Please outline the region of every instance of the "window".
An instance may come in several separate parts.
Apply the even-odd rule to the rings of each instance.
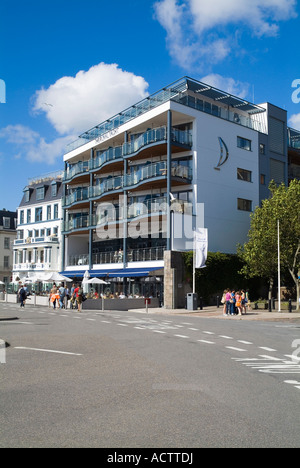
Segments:
[[[244,199],[242,199],[238,198],[237,202],[237,206],[238,210],[243,211],[251,212],[252,210],[252,201]]]
[[[266,175],[262,174],[260,176],[260,184],[262,185],[266,185]]]
[[[43,186],[44,187],[40,187],[36,189],[36,199],[39,200],[43,200],[45,196],[45,187]]]
[[[9,268],[9,256],[4,256],[4,263],[3,265],[5,269]]]
[[[5,237],[4,240],[4,248],[5,250],[9,250],[10,248],[10,238]]]
[[[51,193],[52,197],[56,197],[57,195],[57,183],[52,183],[51,188]]]
[[[52,209],[51,211],[51,205],[47,206],[47,220],[51,220],[51,213]]]
[[[6,229],[10,229],[10,218],[4,217],[3,218],[3,228]]]
[[[51,230],[49,227],[46,231],[46,235],[47,237],[51,236]]]
[[[252,172],[244,169],[238,168],[237,171],[237,176],[238,180],[240,180],[248,182],[252,182]]]
[[[25,203],[28,203],[30,200],[30,189],[28,189],[24,191],[25,197]]]
[[[27,210],[27,222],[28,224],[31,223],[31,210],[29,210],[31,209]]]
[[[55,204],[54,207],[54,219],[58,219],[58,204]]]
[[[245,149],[243,150],[251,151],[251,140],[245,139],[247,138],[237,137],[237,144],[238,148]]]
[[[34,230],[34,237],[37,238],[39,237],[39,230]]]
[[[39,207],[35,209],[35,221],[37,222],[42,221],[42,207]]]
[[[20,224],[24,224],[24,211],[22,211],[24,210],[20,211]]]
[[[260,154],[266,155],[264,154],[266,154],[265,151],[265,145],[264,144],[260,144]]]
[[[40,237],[44,237],[45,235],[45,229],[41,229],[40,232]]]

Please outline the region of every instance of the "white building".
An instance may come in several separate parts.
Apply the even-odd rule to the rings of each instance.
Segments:
[[[130,283],[131,291],[150,292],[162,287],[165,266],[164,251],[191,249],[191,231],[196,225],[208,228],[209,250],[236,253],[237,244],[246,242],[250,221],[250,214],[268,194],[268,182],[273,179],[279,182],[288,182],[287,127],[287,116],[285,111],[269,104],[256,105],[205,84],[189,78],[183,78],[86,132],[70,146],[64,157],[65,165],[63,209],[62,269],[67,276],[81,279],[85,271],[89,270],[90,275]],[[182,222],[190,222],[191,228],[180,234]],[[153,284],[151,275],[155,276],[157,284]]]
[[[59,271],[61,262],[60,247],[61,226],[62,214],[61,207],[62,189],[62,171],[43,176],[30,180],[28,185],[24,188],[24,194],[20,205],[17,211],[18,220],[17,233],[17,238],[14,243],[14,254],[13,277],[14,282],[18,278],[23,281],[26,278],[37,279],[42,280],[53,272]]]

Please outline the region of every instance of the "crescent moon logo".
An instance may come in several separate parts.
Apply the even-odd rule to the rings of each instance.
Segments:
[[[218,165],[214,168],[217,170],[220,170],[220,167],[224,165],[227,161],[229,157],[229,151],[227,146],[223,139],[219,137],[220,151],[220,157]]]

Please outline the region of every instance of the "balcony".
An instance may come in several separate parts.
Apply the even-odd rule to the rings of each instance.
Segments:
[[[18,239],[14,241],[14,245],[15,247],[23,245],[39,244],[44,243],[58,243],[59,241],[58,236],[56,235],[50,235],[52,236],[40,237],[35,238],[29,237],[26,239]]]
[[[127,261],[131,262],[156,261],[164,259],[164,255],[165,247],[153,247],[151,248],[137,249],[129,250],[127,256]],[[93,265],[112,264],[124,263],[123,252],[116,251],[114,252],[101,252],[93,255]]]
[[[75,177],[84,175],[91,171],[95,171],[100,169],[108,163],[120,162],[128,157],[132,157],[148,147],[161,143],[167,143],[167,127],[160,127],[158,128],[149,130],[130,143],[124,143],[122,146],[110,148],[103,152],[99,152],[99,153],[94,160],[83,162],[79,162],[66,170],[64,176],[64,181],[70,181]],[[179,145],[186,149],[190,149],[192,146],[192,137],[191,132],[172,128],[172,143]]]

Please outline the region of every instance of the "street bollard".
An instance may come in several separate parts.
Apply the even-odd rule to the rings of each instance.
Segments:
[[[270,298],[269,301],[269,312],[272,312],[272,302]]]
[[[292,301],[293,300],[289,299],[289,313],[292,313]]]
[[[203,299],[204,298],[200,297],[200,310],[203,310]]]
[[[220,298],[221,297],[217,296],[217,308],[221,307],[220,306]]]

